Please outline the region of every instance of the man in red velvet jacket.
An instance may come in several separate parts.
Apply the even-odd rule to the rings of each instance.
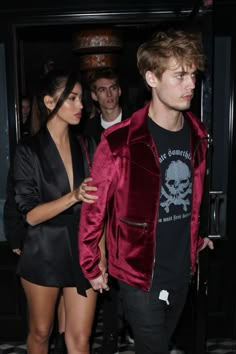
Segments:
[[[208,238],[202,239],[199,235],[199,213],[202,199],[206,164],[207,140],[207,131],[203,123],[189,111],[195,87],[196,72],[204,70],[204,57],[199,36],[181,31],[171,31],[157,33],[151,40],[140,46],[137,56],[139,70],[152,92],[151,102],[135,113],[127,120],[105,131],[95,154],[92,171],[93,184],[98,187],[98,199],[95,204],[83,204],[79,236],[80,263],[83,271],[95,290],[108,290],[107,277],[99,268],[100,254],[98,245],[105,223],[108,252],[108,272],[118,280],[120,289],[126,312],[134,334],[136,354],[168,354],[168,344],[184,305],[191,276],[195,270],[198,251],[208,246],[213,249],[213,244]]]

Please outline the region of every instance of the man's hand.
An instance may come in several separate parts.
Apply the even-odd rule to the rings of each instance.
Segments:
[[[99,291],[101,294],[104,290],[108,291],[109,290],[108,281],[108,273],[104,273],[106,274],[101,274],[98,278],[90,280],[90,283],[95,291]]]
[[[207,247],[208,247],[212,250],[214,249],[214,245],[212,240],[211,240],[207,237],[202,240],[204,241],[203,245],[200,250],[201,251]]]
[[[16,249],[11,250],[14,251],[12,252],[20,256],[22,252],[21,249],[18,248]]]

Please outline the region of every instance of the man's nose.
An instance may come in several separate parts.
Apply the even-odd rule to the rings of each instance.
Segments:
[[[109,97],[112,96],[112,90],[108,88],[107,90],[107,94]]]
[[[187,78],[187,87],[192,88],[190,89],[194,89],[196,84],[196,78],[191,76],[192,75],[188,75]]]

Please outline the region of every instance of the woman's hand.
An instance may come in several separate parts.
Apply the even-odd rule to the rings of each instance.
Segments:
[[[90,176],[89,178],[85,178],[81,185],[73,191],[75,199],[79,202],[93,203],[98,199],[97,195],[96,195],[92,193],[97,191],[97,187],[89,185],[86,185],[93,180],[92,179]]]

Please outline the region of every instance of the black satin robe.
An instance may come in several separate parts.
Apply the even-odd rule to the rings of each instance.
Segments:
[[[77,203],[72,207],[55,217],[38,225],[34,226],[27,225],[27,233],[22,254],[19,261],[18,272],[20,276],[33,283],[44,286],[67,287],[77,286],[78,292],[85,295],[85,290],[90,287],[89,282],[84,278],[79,265],[77,246],[77,238],[81,204]],[[32,209],[39,204],[49,202],[61,197],[70,191],[69,179],[62,160],[55,144],[49,132],[46,127],[36,135],[19,144],[17,147],[14,165],[14,177],[15,181],[16,201],[19,210],[24,216]],[[70,143],[72,158],[74,182],[74,188],[79,187],[85,176],[85,160],[83,151],[78,139],[70,132]]]

